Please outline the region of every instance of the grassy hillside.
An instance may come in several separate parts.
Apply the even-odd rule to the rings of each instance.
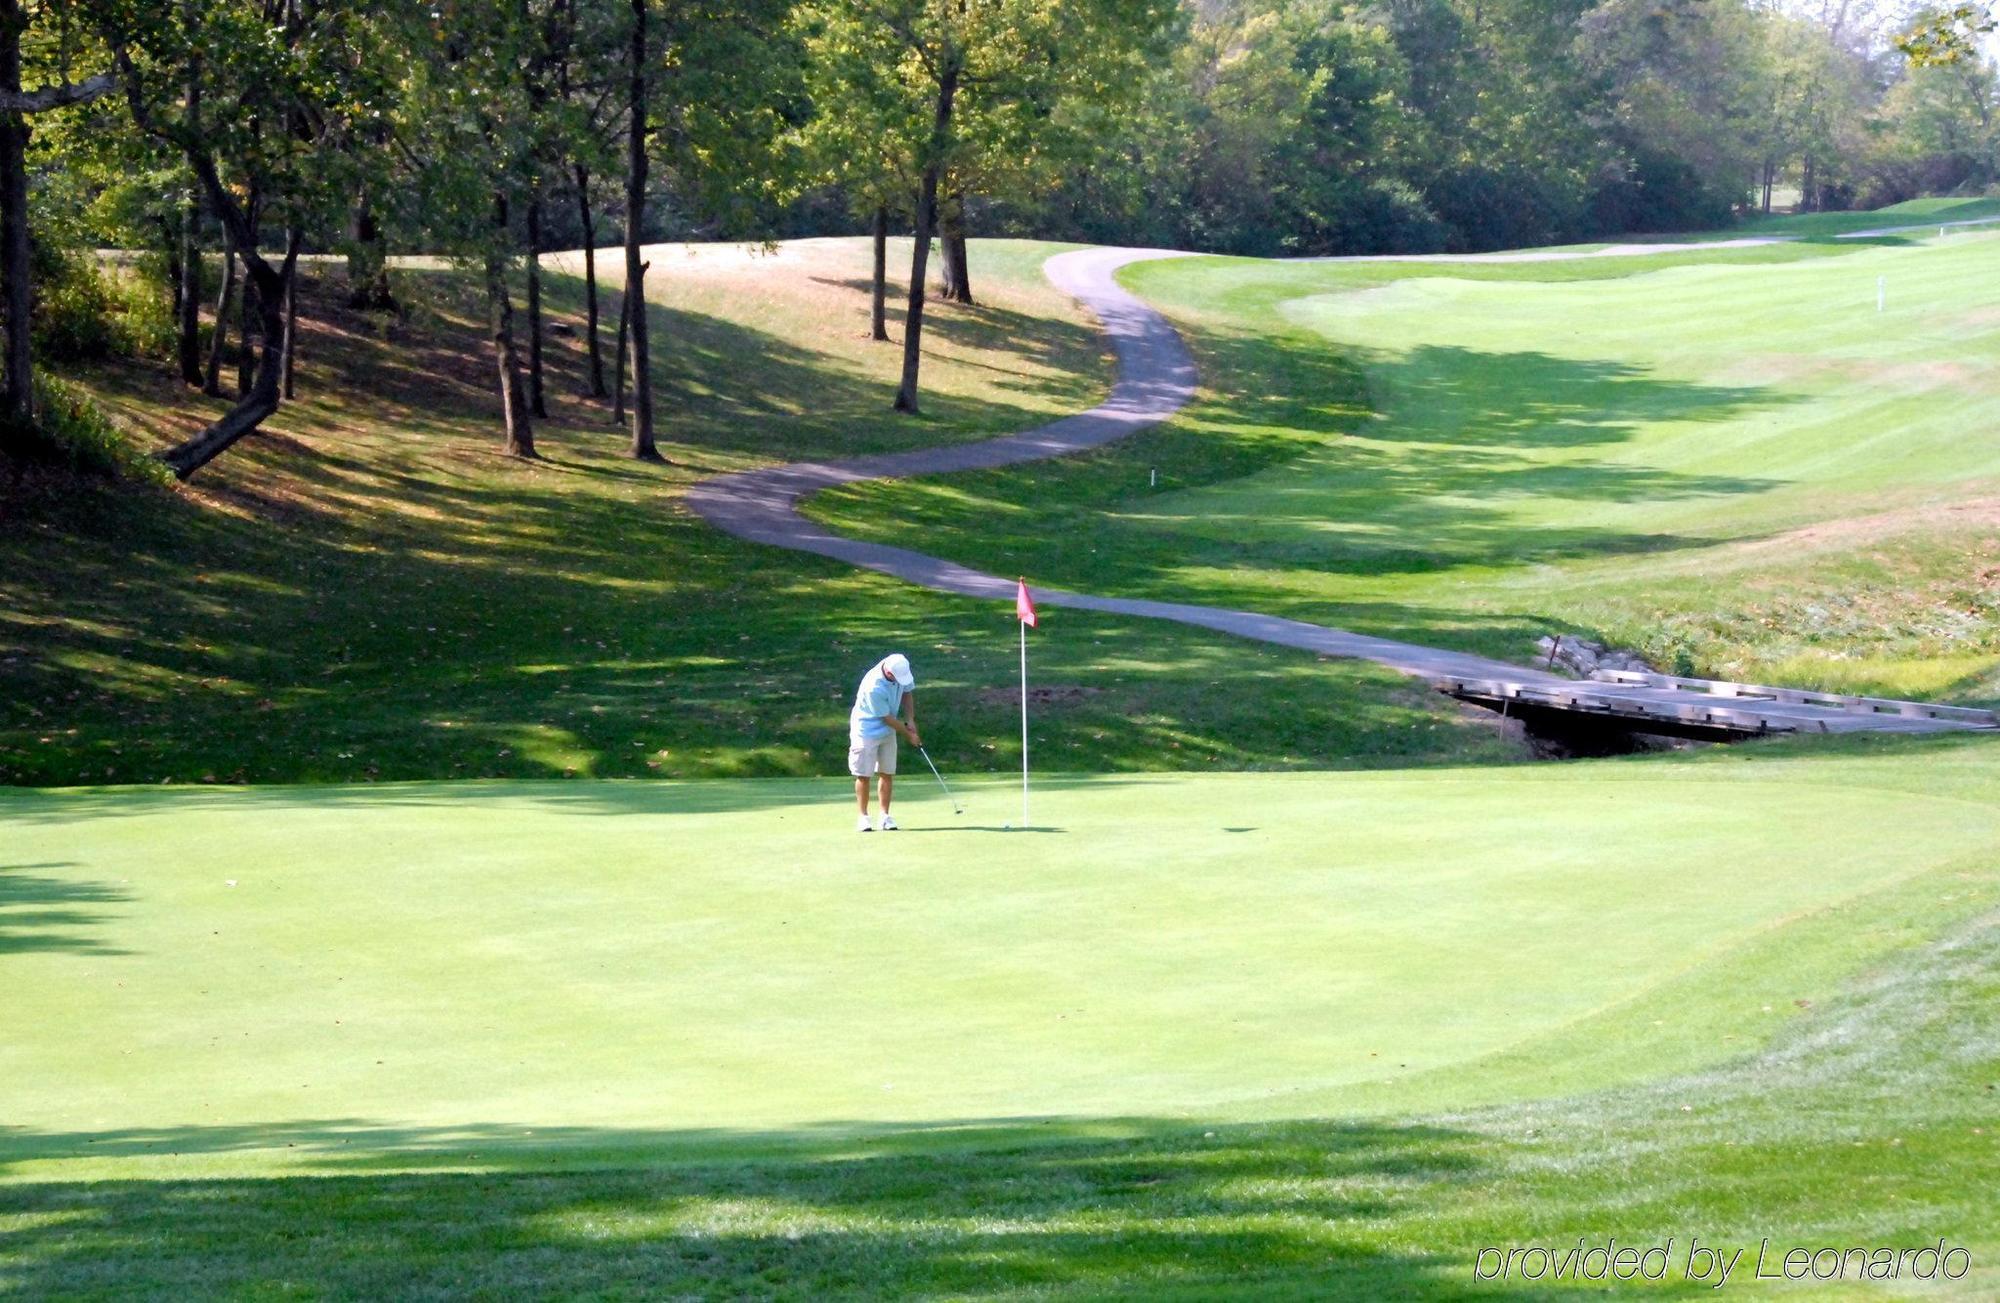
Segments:
[[[1073,780],[1040,793],[1036,833],[994,832],[1015,793],[974,784],[963,823],[935,798],[908,802],[905,834],[854,837],[832,783],[508,784],[0,795],[13,840],[0,908],[0,1288],[353,1292],[559,1288],[819,1297],[845,1291],[1042,1291],[1065,1297],[1244,1288],[1340,1297],[1464,1296],[1480,1246],[1618,1235],[1620,1242],[1967,1244],[1991,1285],[1995,1230],[1984,1195],[2000,1177],[1991,1088],[2000,1067],[1993,838],[2000,825],[2000,754],[1966,741],[1863,744],[1468,772]],[[1837,825],[1848,835],[1812,842],[1786,831]]]
[[[899,349],[866,339],[866,242],[821,240],[762,257],[733,249],[655,249],[652,277],[666,469],[631,464],[603,408],[587,401],[580,339],[551,337],[553,418],[539,433],[543,462],[500,458],[481,305],[466,277],[420,264],[398,274],[413,311],[406,322],[357,317],[338,306],[339,275],[324,265],[309,297],[299,401],[177,494],[42,477],[0,486],[0,782],[31,784],[840,773],[853,682],[879,656],[901,647],[921,666],[934,753],[958,769],[1017,766],[1011,613],[725,538],[680,509],[679,493],[704,474],[765,461],[899,448],[1009,432],[1096,401],[1110,373],[1095,332],[1038,271],[1055,246],[982,242],[975,267],[981,307],[939,306],[927,334],[925,418],[890,413]],[[1037,750],[1050,767],[1081,769],[1395,763],[1509,755],[1495,736],[1391,675],[1188,632],[1068,615],[1042,631],[1051,701],[1038,717]],[[165,366],[130,366],[82,377],[127,421],[157,441],[182,436],[221,404],[187,396]],[[576,329],[582,295],[553,258],[556,319]],[[1213,693],[1225,670],[1250,690]]]
[[[740,465],[978,437],[1092,402],[1109,375],[1097,338],[1038,278],[1047,245],[976,246],[981,309],[944,309],[924,420],[886,412],[896,352],[863,339],[865,245],[829,240],[762,257],[654,251],[670,468],[636,467],[581,390],[577,340],[557,335],[556,410],[536,464],[499,458],[476,302],[449,268],[404,266],[407,321],[357,319],[314,289],[304,399],[187,491],[28,475],[0,491],[0,829],[0,1294],[519,1295],[1563,1298],[1600,1286],[1475,1279],[1490,1246],[1666,1245],[1666,1297],[1713,1296],[1686,1268],[1690,1241],[1742,1252],[1731,1294],[1869,1298],[1868,1288],[1747,1280],[1759,1248],[1962,1246],[1972,1270],[1941,1297],[1999,1292],[2000,751],[1989,737],[1837,738],[1531,767],[1489,725],[1384,672],[1172,628],[1053,610],[1037,634],[1036,753],[1050,770],[1020,831],[1014,766],[1012,613],[720,537],[678,506],[695,477]],[[1186,328],[1206,371],[1199,405],[1131,443],[1051,466],[829,494],[813,508],[863,532],[1079,588],[1225,602],[1520,657],[1545,628],[1583,628],[1694,668],[1992,698],[1995,451],[1975,436],[1993,407],[1992,236],[1686,252],[1629,262],[1305,266],[1191,258],[1129,273]],[[852,833],[840,753],[854,676],[892,647],[917,660],[925,733],[968,805],[956,818],[921,771],[906,774],[897,833]],[[174,438],[211,410],[152,367],[81,377],[151,440]],[[557,266],[557,317],[576,323],[577,285]]]
[[[915,521],[949,553],[1084,589],[1242,606],[1524,660],[1542,633],[1577,630],[1636,648],[1680,671],[1987,702],[2000,695],[2000,532],[2000,450],[1980,436],[2000,386],[2000,345],[1988,300],[2000,268],[2000,235],[1958,234],[1940,240],[1816,243],[1568,263],[1291,265],[1214,258],[1143,264],[1125,273],[1130,285],[1169,311],[1193,339],[1204,368],[1205,399],[1170,428],[1055,471],[999,472],[916,488],[857,485],[816,500],[822,517],[872,537]],[[1093,549],[1066,544],[1087,529]]]

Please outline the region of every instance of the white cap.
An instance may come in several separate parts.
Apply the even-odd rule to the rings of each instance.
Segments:
[[[910,663],[906,656],[900,653],[889,655],[881,664],[883,669],[907,690],[913,690],[916,686]]]

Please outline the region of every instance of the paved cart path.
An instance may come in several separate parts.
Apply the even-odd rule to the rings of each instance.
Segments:
[[[1094,248],[1055,255],[1044,264],[1047,278],[1094,314],[1116,353],[1116,382],[1105,403],[1025,432],[973,443],[850,459],[796,463],[715,477],[693,486],[686,497],[689,508],[718,529],[754,542],[827,556],[935,590],[1005,602],[1013,599],[1016,581],[915,551],[841,536],[799,513],[801,499],[827,488],[864,481],[986,469],[1058,457],[1110,443],[1165,421],[1193,400],[1197,378],[1195,364],[1180,336],[1163,316],[1115,283],[1118,269],[1137,261],[1186,255],[1164,250]],[[1167,620],[1337,657],[1363,659],[1433,681],[1494,680],[1532,690],[1558,686],[1596,696],[1596,687],[1506,662],[1248,611],[1188,604],[1103,596],[1036,587],[1031,590],[1040,605]],[[1888,728],[1913,726],[1909,719],[1893,726],[1890,716],[1872,716],[1867,724],[1853,711],[1795,703],[1759,702],[1756,709],[1780,727]],[[1646,691],[1649,702],[1702,711],[1716,700],[1705,691]],[[1626,257],[1656,250],[1651,246],[1626,246]],[[1601,251],[1581,256],[1617,256]]]
[[[798,463],[717,477],[690,489],[689,507],[715,527],[752,541],[829,556],[933,589],[975,597],[1012,600],[1016,581],[914,551],[843,537],[798,513],[800,500],[825,488],[861,481],[991,468],[1057,457],[1116,441],[1166,420],[1192,400],[1198,376],[1182,338],[1162,316],[1116,284],[1116,271],[1135,261],[1181,255],[1165,251],[1097,248],[1056,255],[1044,266],[1048,278],[1094,313],[1117,354],[1117,380],[1105,403],[1026,432],[974,443],[836,461]],[[1366,658],[1418,675],[1517,676],[1530,672],[1502,662],[1252,612],[1185,604],[1099,596],[1037,587],[1032,590],[1038,604],[1165,619],[1336,656]]]

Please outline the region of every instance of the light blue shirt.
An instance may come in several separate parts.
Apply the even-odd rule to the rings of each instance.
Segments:
[[[879,663],[864,676],[859,686],[850,718],[850,736],[857,739],[874,740],[894,731],[879,717],[896,715],[900,709],[905,693],[904,685],[886,678]]]

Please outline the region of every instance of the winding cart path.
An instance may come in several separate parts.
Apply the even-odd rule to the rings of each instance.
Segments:
[[[972,443],[850,459],[796,463],[721,476],[696,484],[687,495],[688,507],[714,527],[749,541],[827,556],[938,591],[1011,602],[1016,581],[915,551],[844,537],[803,516],[797,508],[805,497],[831,487],[858,482],[993,468],[1058,457],[1119,440],[1168,419],[1192,400],[1198,378],[1193,359],[1169,321],[1116,283],[1117,270],[1138,261],[1187,255],[1161,250],[1095,248],[1054,255],[1043,268],[1052,283],[1082,303],[1097,319],[1116,352],[1116,383],[1105,402],[1087,411],[1017,434]],[[1368,660],[1429,681],[1465,700],[1669,723],[1734,735],[1775,731],[1912,730],[1993,726],[1989,712],[1947,712],[1918,704],[1787,692],[1694,680],[1578,681],[1500,661],[1250,611],[1034,588],[1037,604],[1167,620],[1330,656]],[[1658,246],[1626,246],[1577,256],[1637,256]],[[1546,258],[1537,252],[1481,258]]]

